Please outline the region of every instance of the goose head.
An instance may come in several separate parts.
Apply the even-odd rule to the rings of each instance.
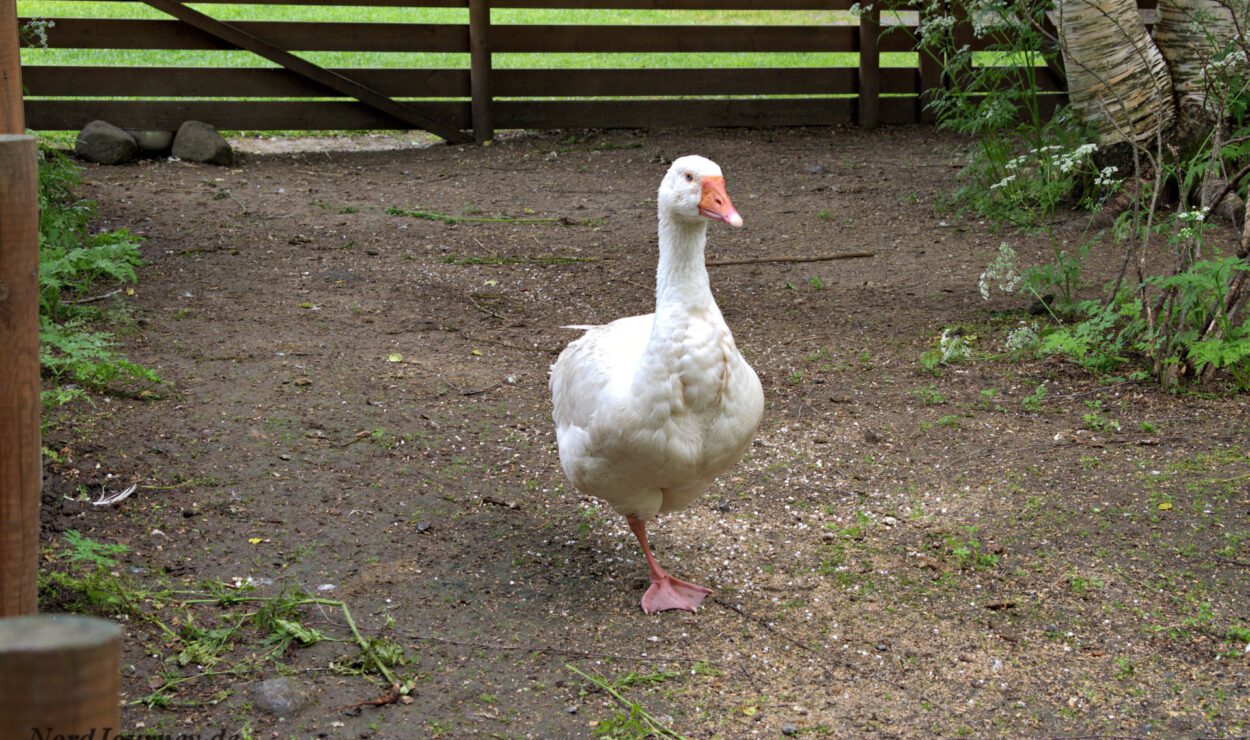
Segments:
[[[675,160],[661,183],[658,195],[658,206],[661,216],[667,215],[674,220],[690,223],[705,223],[709,221],[720,221],[735,227],[742,227],[743,219],[733,205],[726,192],[724,178],[720,168],[715,162],[698,155],[688,155]]]

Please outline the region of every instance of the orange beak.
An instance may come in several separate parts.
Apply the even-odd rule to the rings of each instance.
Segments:
[[[699,206],[700,215],[713,220],[722,221],[734,227],[742,227],[743,219],[734,207],[727,194],[725,188],[724,178],[719,176],[705,176],[702,181],[702,196]]]

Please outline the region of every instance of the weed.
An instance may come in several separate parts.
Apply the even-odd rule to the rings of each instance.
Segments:
[[[1021,400],[1021,405],[1024,410],[1032,413],[1036,413],[1040,411],[1042,402],[1048,394],[1045,384],[1039,384],[1033,393]]]
[[[160,632],[160,644],[171,652],[167,661],[178,668],[162,674],[149,694],[134,701],[153,707],[171,706],[180,686],[204,677],[243,675],[258,672],[267,661],[276,664],[289,648],[309,646],[323,641],[344,642],[355,645],[356,652],[332,661],[329,667],[341,673],[381,678],[388,687],[399,685],[401,694],[411,691],[413,679],[400,681],[393,671],[408,660],[401,645],[382,637],[366,637],[357,626],[347,603],[313,596],[293,587],[272,595],[259,595],[250,582],[226,583],[206,580],[190,591],[162,584],[155,587],[133,583],[127,576],[110,570],[128,549],[123,545],[97,542],[72,529],[65,533],[64,544],[49,554],[40,575],[40,608],[126,618],[151,626]],[[337,638],[307,625],[303,612],[309,608],[338,610],[350,636]]]
[[[1092,411],[1082,416],[1084,427],[1092,431],[1107,433],[1120,431],[1121,427],[1120,423],[1116,420],[1108,418],[1096,411]]]
[[[983,545],[977,537],[978,527],[974,526],[967,526],[962,534],[946,534],[943,541],[943,550],[958,570],[968,570],[987,569],[995,566],[999,562],[1000,556],[985,551]]]
[[[1103,588],[1104,583],[1100,578],[1094,577],[1087,577],[1076,575],[1070,575],[1067,580],[1069,587],[1076,596],[1083,596],[1095,590]]]
[[[809,283],[812,288],[816,290],[823,290],[825,286],[823,282],[819,276],[814,275],[810,278]]]
[[[653,736],[663,738],[681,738],[676,732],[661,724],[639,704],[626,699],[618,689],[623,687],[620,679],[611,682],[600,676],[592,676],[567,663],[565,667],[588,681],[599,690],[606,692],[619,702],[624,710],[608,720],[597,723],[593,731],[594,736],[615,738],[620,737],[640,738]],[[657,682],[680,676],[680,674],[661,671],[656,674],[649,674],[645,677],[638,674],[629,673],[625,678],[634,678],[636,682]],[[664,677],[655,680],[656,675]]]
[[[946,403],[946,398],[937,388],[935,384],[930,383],[926,385],[912,390],[910,394],[928,405],[941,405]]]
[[[64,555],[64,559],[68,562],[84,562],[93,564],[97,566],[110,567],[116,564],[114,556],[121,555],[128,551],[128,546],[120,544],[101,543],[86,537],[76,530],[65,530],[64,537],[69,549]]]

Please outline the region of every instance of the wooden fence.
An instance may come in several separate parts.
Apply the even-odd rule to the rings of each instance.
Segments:
[[[45,34],[47,48],[108,49],[247,49],[281,66],[270,68],[217,68],[106,66],[26,66],[28,126],[38,130],[75,129],[97,118],[131,129],[173,130],[185,120],[203,120],[223,129],[278,130],[425,128],[453,141],[490,139],[495,129],[775,126],[900,123],[925,120],[925,92],[943,83],[939,64],[924,53],[911,67],[881,67],[881,53],[915,51],[915,18],[884,33],[876,13],[823,25],[528,25],[491,23],[491,8],[825,11],[849,10],[850,0],[376,0],[256,0],[252,3],[469,9],[467,23],[220,22],[175,0],[144,0],[176,20],[51,18]],[[495,53],[585,53],[851,52],[858,55],[858,67],[625,69],[496,69],[490,64]],[[458,69],[323,69],[293,55],[292,51],[445,52],[468,54],[469,65]]]

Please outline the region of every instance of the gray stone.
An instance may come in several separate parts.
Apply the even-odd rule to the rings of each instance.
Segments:
[[[126,131],[134,138],[141,153],[150,156],[162,156],[170,153],[174,137],[174,132],[170,131],[146,130],[135,130],[127,129]]]
[[[84,160],[101,164],[112,165],[127,162],[134,158],[138,148],[136,141],[132,136],[120,128],[101,120],[96,120],[87,124],[78,135],[75,147],[76,154]]]
[[[310,692],[292,677],[282,676],[260,682],[252,687],[252,703],[255,708],[278,717],[289,717],[297,713],[311,702]]]
[[[196,121],[187,121],[179,129],[174,139],[171,155],[183,160],[228,166],[233,163],[233,152],[227,141],[209,124]]]

